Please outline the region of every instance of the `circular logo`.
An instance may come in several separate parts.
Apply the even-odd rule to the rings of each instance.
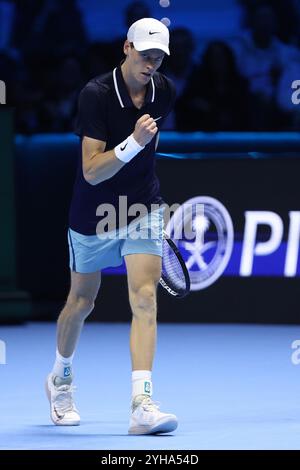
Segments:
[[[232,252],[234,237],[233,224],[230,216],[226,208],[217,200],[213,198],[205,196],[200,196],[188,200],[177,209],[167,224],[166,231],[173,240],[179,249],[185,261],[190,276],[191,284],[191,290],[195,291],[203,289],[211,285],[221,276],[227,266]]]

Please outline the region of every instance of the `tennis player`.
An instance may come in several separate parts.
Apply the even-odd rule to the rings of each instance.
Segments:
[[[172,82],[157,71],[161,64],[165,54],[169,54],[169,32],[166,26],[156,19],[143,18],[130,26],[124,46],[125,60],[111,72],[91,80],[81,91],[75,132],[81,137],[81,157],[70,212],[70,227],[68,232],[71,278],[71,286],[67,301],[58,319],[56,360],[52,371],[48,376],[46,385],[52,420],[56,425],[79,425],[80,417],[73,400],[72,362],[76,345],[85,319],[92,312],[101,281],[101,269],[121,265],[124,257],[127,270],[130,303],[133,315],[131,324],[130,347],[132,366],[132,398],[129,434],[142,434],[165,433],[177,429],[176,415],[162,412],[152,400],[152,380],[151,373],[155,350],[157,325],[156,290],[161,273],[163,213],[158,180],[155,174],[155,154],[159,128],[170,111],[175,100],[175,91]],[[98,233],[101,204],[111,204],[116,209],[117,220],[121,210],[118,203],[119,195],[126,196],[128,205],[143,203],[147,208],[156,203],[158,208],[139,220],[140,230],[147,231],[151,222],[151,238],[141,238],[131,237],[129,227],[136,227],[136,219],[124,226],[117,226],[112,239]]]

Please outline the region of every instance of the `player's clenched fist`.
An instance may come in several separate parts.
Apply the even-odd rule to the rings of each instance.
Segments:
[[[133,136],[136,141],[139,145],[144,146],[149,143],[157,132],[158,130],[157,125],[153,118],[151,118],[149,114],[145,114],[138,119],[136,123],[134,133],[133,131]]]

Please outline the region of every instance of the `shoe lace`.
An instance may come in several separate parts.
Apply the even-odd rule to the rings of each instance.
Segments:
[[[76,388],[75,386],[71,385],[62,385],[58,387],[56,387],[56,389],[55,406],[58,412],[62,414],[65,414],[66,412],[73,411],[75,408],[73,400],[73,394]]]
[[[154,411],[158,411],[160,403],[159,402],[155,402],[149,397],[150,398],[145,398],[141,404],[144,410],[147,411],[151,412]]]

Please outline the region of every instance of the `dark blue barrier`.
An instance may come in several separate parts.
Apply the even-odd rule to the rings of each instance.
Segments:
[[[300,152],[300,132],[264,132],[260,133],[252,132],[227,132],[205,133],[201,132],[187,133],[169,132],[165,131],[161,133],[158,151],[162,153],[178,153],[211,152],[215,153],[234,152],[240,153],[245,152],[265,152],[270,153],[285,152]],[[21,147],[25,147],[25,149],[34,151],[41,146],[47,146],[51,152],[58,150],[62,147],[74,150],[79,139],[73,134],[43,134],[30,137],[22,136],[17,136],[15,141],[17,150]]]
[[[231,132],[201,133],[203,132],[187,133],[165,132],[161,135],[159,151],[164,152],[172,152],[176,153],[181,152],[189,153],[194,152],[216,152],[220,153],[227,152],[300,152],[300,133],[294,132],[284,132],[280,133],[272,132],[261,133],[251,132]]]

